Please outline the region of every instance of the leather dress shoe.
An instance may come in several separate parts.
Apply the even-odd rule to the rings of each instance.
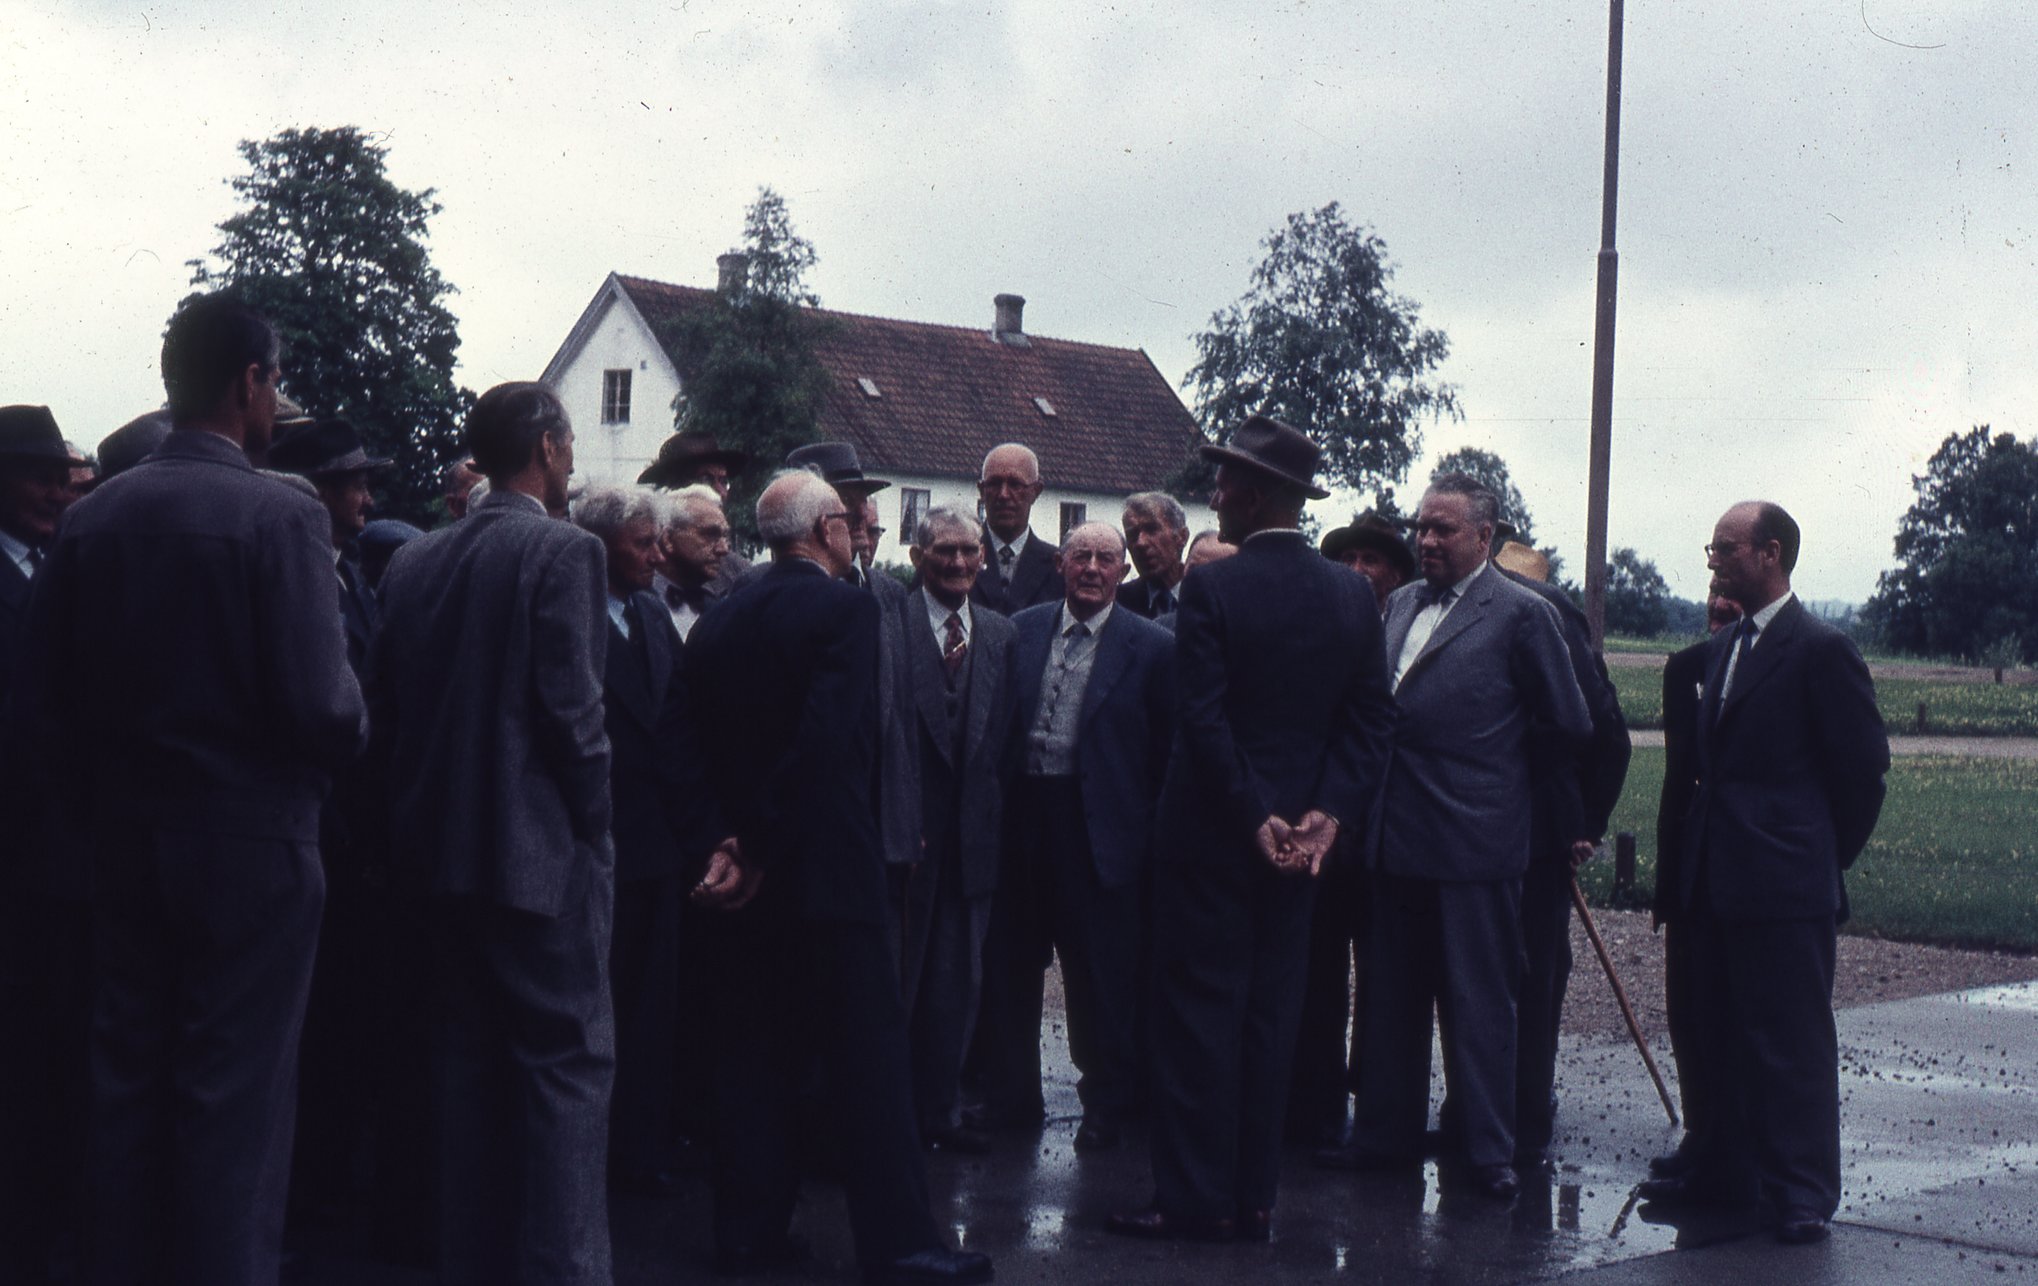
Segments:
[[[1017,1108],[999,1110],[983,1103],[966,1107],[961,1114],[961,1121],[965,1127],[984,1133],[1036,1129],[1045,1123],[1046,1115],[1044,1103],[1034,1102]]]
[[[1149,1240],[1175,1240],[1205,1242],[1227,1242],[1234,1239],[1236,1230],[1233,1219],[1221,1218],[1195,1220],[1171,1216],[1155,1207],[1134,1212],[1113,1214],[1106,1220],[1106,1229],[1113,1234]]]
[[[811,1248],[805,1240],[789,1233],[755,1242],[718,1247],[714,1260],[714,1270],[719,1275],[736,1277],[749,1276],[806,1263],[811,1257]]]
[[[926,1146],[932,1150],[974,1156],[986,1155],[992,1151],[993,1145],[991,1138],[984,1131],[965,1125],[955,1125],[928,1129],[923,1136]]]
[[[1680,1145],[1677,1149],[1651,1158],[1648,1163],[1648,1172],[1652,1178],[1680,1178],[1689,1175],[1697,1165],[1695,1151]]]
[[[1240,1209],[1235,1220],[1235,1239],[1242,1242],[1267,1243],[1271,1238],[1272,1209]]]
[[[1105,1121],[1085,1119],[1074,1134],[1073,1145],[1076,1152],[1085,1154],[1105,1151],[1115,1148],[1121,1142],[1121,1133],[1117,1126]]]
[[[1827,1239],[1830,1233],[1829,1222],[1825,1217],[1807,1208],[1793,1206],[1782,1209],[1775,1231],[1777,1241],[1783,1244],[1794,1245],[1810,1244]]]
[[[1520,1189],[1520,1182],[1514,1169],[1506,1164],[1471,1166],[1466,1175],[1466,1184],[1472,1190],[1484,1196],[1497,1200],[1509,1200],[1515,1197]]]
[[[1639,1184],[1636,1191],[1641,1200],[1664,1208],[1731,1207],[1744,1204],[1718,1185],[1686,1174],[1681,1177],[1650,1179]]]
[[[1349,1172],[1381,1172],[1416,1169],[1420,1164],[1420,1158],[1380,1152],[1359,1144],[1320,1148],[1312,1154],[1312,1163],[1319,1168]]]
[[[940,1284],[984,1283],[993,1280],[993,1264],[988,1256],[980,1252],[953,1250],[937,1246],[882,1264],[866,1267],[863,1279],[872,1286],[914,1286]]]

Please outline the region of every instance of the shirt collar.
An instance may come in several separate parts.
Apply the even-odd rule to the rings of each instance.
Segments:
[[[1115,608],[1115,603],[1106,604],[1084,624],[1092,637],[1100,635]],[[1056,632],[1064,636],[1076,622],[1064,599]]]
[[[17,566],[25,576],[33,576],[34,566],[30,558],[30,546],[6,531],[0,531],[0,552],[4,552]]]
[[[607,605],[609,618],[615,625],[618,631],[627,637],[628,633],[626,618],[627,600],[619,597],[612,592],[607,595]]]
[[[1254,532],[1246,537],[1246,543],[1267,536],[1288,536],[1293,537],[1302,535],[1299,528],[1269,528]]]
[[[959,609],[951,609],[941,604],[937,598],[923,591],[930,624],[938,639],[944,635],[947,620],[952,611],[960,615],[965,641],[973,638],[973,620],[970,602],[966,597]]]
[[[1793,591],[1787,591],[1784,595],[1755,613],[1751,618],[1755,634],[1758,638],[1766,630],[1776,617],[1795,597]]]
[[[998,553],[1009,547],[1013,552],[1015,560],[1023,555],[1031,535],[1030,527],[1025,529],[1016,537],[1009,541],[1004,541],[992,533],[991,537],[994,553]]]

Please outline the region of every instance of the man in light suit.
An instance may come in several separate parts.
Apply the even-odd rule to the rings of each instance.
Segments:
[[[369,690],[380,770],[387,774],[396,877],[427,897],[440,1039],[435,1071],[441,1127],[441,1270],[448,1283],[607,1283],[612,1275],[603,1177],[615,1034],[607,973],[614,886],[609,743],[604,727],[603,679],[607,639],[604,549],[599,539],[547,514],[565,506],[573,461],[573,429],[556,395],[537,383],[510,383],[482,394],[465,425],[467,444],[491,487],[464,520],[409,543],[393,557],[382,586],[384,618],[370,653]]]
[[[995,446],[983,460],[978,490],[988,534],[982,567],[969,595],[973,602],[1007,617],[1029,606],[1060,601],[1065,590],[1055,566],[1056,549],[1030,532],[1030,513],[1044,488],[1038,458],[1030,448],[1015,442]]]
[[[1002,789],[1013,629],[1008,619],[976,608],[969,597],[982,565],[984,532],[971,514],[939,505],[923,516],[908,553],[921,582],[900,604],[900,651],[894,659],[895,699],[915,749],[910,779],[885,778],[887,794],[902,790],[918,800],[919,846],[913,861],[891,867],[893,927],[902,946],[901,986],[909,1014],[916,1095],[923,1141],[936,1148],[980,1154],[990,1146],[983,1133],[960,1122],[960,1073],[977,1017],[991,901],[998,879]]]
[[[789,1230],[799,1190],[791,1099],[811,1055],[818,1054],[842,1134],[849,1217],[867,1282],[986,1282],[993,1271],[985,1255],[946,1250],[931,1213],[924,1164],[916,1136],[905,1023],[892,953],[884,940],[888,891],[873,802],[878,603],[839,581],[852,556],[841,498],[821,480],[803,471],[787,471],[767,486],[758,501],[758,524],[774,561],[701,622],[687,648],[699,723],[716,730],[721,752],[708,761],[718,800],[741,846],[745,871],[732,890],[726,914],[704,922],[719,970],[711,991],[716,1112],[714,1225],[719,1268],[738,1274],[803,1259],[806,1248]]]
[[[1315,878],[1343,826],[1366,832],[1393,721],[1379,617],[1367,582],[1320,557],[1297,528],[1306,499],[1328,495],[1313,480],[1321,452],[1299,430],[1253,415],[1222,446],[1200,448],[1219,463],[1213,500],[1224,539],[1240,544],[1237,556],[1198,568],[1185,577],[1177,627],[1178,728],[1158,811],[1153,916],[1156,987],[1149,1027],[1153,1065],[1153,1203],[1148,1209],[1111,1216],[1109,1230],[1129,1237],[1267,1240],[1276,1193],[1282,1125],[1305,978],[1305,962]]]
[[[266,449],[277,407],[277,337],[267,322],[236,300],[213,294],[184,305],[166,328],[161,365],[176,427],[149,460],[108,482],[71,509],[36,581],[15,694],[20,721],[64,815],[92,819],[86,858],[92,881],[96,983],[84,1279],[102,1282],[170,1280],[249,1285],[277,1280],[297,1075],[297,1047],[325,892],[317,848],[319,809],[332,775],[354,759],[366,736],[360,688],[348,667],[333,598],[329,522],[317,502],[253,471],[248,456]]]
[[[1124,540],[1106,523],[1087,523],[1070,532],[1059,567],[1069,590],[1064,604],[1029,607],[1012,620],[1017,632],[1009,754],[1014,782],[1002,871],[990,938],[996,956],[986,962],[986,1106],[989,1119],[1015,1122],[1042,1117],[1040,1031],[1045,967],[1059,953],[1066,992],[1069,1040],[1084,1114],[1074,1144],[1080,1153],[1115,1147],[1136,1090],[1137,969],[1144,930],[1141,912],[1156,805],[1173,733],[1173,641],[1167,632],[1115,603],[1127,564]]]
[[[1737,627],[1712,639],[1695,743],[1695,789],[1686,813],[1676,871],[1675,914],[1689,930],[1710,1108],[1718,1114],[1704,1154],[1684,1176],[1647,1181],[1641,1195],[1658,1205],[1733,1203],[1759,1195],[1786,1244],[1823,1240],[1841,1194],[1837,1042],[1831,1007],[1837,926],[1848,910],[1843,877],[1872,834],[1884,798],[1889,749],[1868,670],[1848,637],[1809,614],[1790,589],[1802,539],[1796,522],[1774,503],[1746,501],[1720,517],[1707,550],[1713,592],[1739,601],[1746,613]]]
[[[1496,1199],[1512,1198],[1520,1185],[1513,1169],[1518,995],[1524,967],[1520,898],[1531,847],[1530,727],[1539,724],[1559,744],[1583,744],[1592,726],[1553,612],[1538,597],[1488,565],[1499,503],[1490,491],[1462,473],[1435,477],[1417,512],[1417,552],[1422,578],[1390,597],[1385,628],[1400,712],[1373,857],[1372,915],[1368,940],[1361,1082],[1352,1147],[1322,1159],[1355,1167],[1404,1164],[1420,1159],[1427,1114],[1433,1005],[1441,1014],[1446,1075],[1466,1185]]]

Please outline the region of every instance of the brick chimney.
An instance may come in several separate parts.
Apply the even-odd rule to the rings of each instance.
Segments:
[[[728,252],[717,257],[718,275],[718,292],[725,295],[741,294],[747,284],[748,256],[739,252]]]
[[[1019,346],[1026,346],[1030,342],[1023,331],[1022,318],[1025,298],[1017,294],[1001,293],[994,297],[995,317],[992,337],[999,342]]]

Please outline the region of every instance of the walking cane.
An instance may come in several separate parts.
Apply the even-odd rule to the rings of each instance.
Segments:
[[[1653,1081],[1656,1090],[1673,1126],[1681,1123],[1661,1074],[1649,1050],[1627,995],[1591,915],[1579,884],[1574,874],[1570,879],[1571,896],[1589,939],[1607,976],[1629,1031]]]

